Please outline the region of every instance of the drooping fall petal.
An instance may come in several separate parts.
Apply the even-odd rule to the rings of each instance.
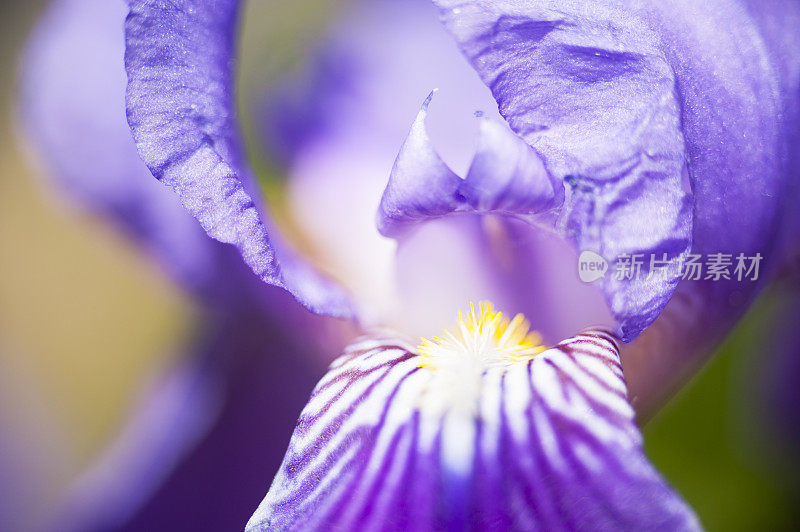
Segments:
[[[191,488],[173,488],[178,471],[214,471],[214,467],[187,466],[199,446],[233,444],[242,433],[218,426],[220,410],[230,416],[245,408],[231,388],[242,385],[241,366],[247,366],[253,380],[247,384],[256,389],[269,371],[288,371],[301,391],[313,382],[307,372],[314,357],[298,355],[310,347],[288,342],[279,353],[267,355],[263,366],[252,364],[254,345],[277,345],[278,332],[265,326],[266,322],[300,330],[311,325],[312,316],[281,291],[261,283],[244,263],[234,248],[211,239],[170,190],[157,182],[140,158],[125,117],[124,23],[127,10],[123,2],[96,0],[55,0],[36,27],[22,61],[21,122],[34,150],[53,182],[81,207],[102,215],[125,233],[203,307],[200,314],[205,335],[186,344],[185,352],[142,390],[141,397],[109,445],[70,488],[54,510],[59,530],[91,530],[124,529],[130,521],[147,524],[175,517],[168,512],[152,509],[154,493],[165,499],[182,500],[195,493]],[[244,521],[252,507],[245,502],[215,513],[215,524],[225,530]],[[292,421],[275,412],[275,427],[251,436],[254,442],[288,437]],[[262,475],[272,474],[284,449],[261,444],[258,455],[268,464]],[[301,406],[305,392],[296,397],[273,386],[270,397],[278,404]],[[213,489],[196,494],[198,506],[218,497]],[[316,328],[320,343],[327,333]],[[216,487],[228,494],[231,490],[220,483]],[[251,498],[262,494],[251,487]],[[196,513],[198,520],[213,521]]]
[[[182,357],[155,380],[144,387],[135,407],[119,433],[89,468],[78,477],[59,506],[53,519],[63,531],[85,531],[119,529],[136,516],[214,424],[224,401],[228,367],[239,354],[232,347],[231,338],[227,332],[214,338],[203,338],[195,347],[196,351]]]
[[[470,356],[485,348],[494,332],[470,345],[479,351],[448,353],[447,348],[466,345],[483,333],[474,328],[461,339],[465,341],[428,354],[389,336],[368,337],[353,344],[321,380],[300,418],[284,462],[267,495],[248,524],[247,531],[310,529],[409,530],[474,529],[541,530],[583,529],[600,530],[639,529],[668,530],[698,530],[697,518],[648,463],[626,394],[616,340],[602,331],[588,331],[539,354],[480,363],[473,374]],[[514,348],[507,346],[494,353],[510,353]]]
[[[263,491],[263,478],[270,478],[278,468],[295,420],[324,365],[271,319],[251,314],[214,322],[186,353],[143,389],[128,418],[100,457],[79,477],[55,510],[50,528],[67,531],[209,529],[218,530],[241,529]],[[252,414],[259,411],[263,421],[254,425]]]

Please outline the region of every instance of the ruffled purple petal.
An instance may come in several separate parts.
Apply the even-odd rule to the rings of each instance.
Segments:
[[[788,156],[785,167],[790,174],[796,176],[800,175],[800,150],[791,148],[800,146],[800,100],[797,96],[800,82],[800,62],[797,58],[800,50],[800,33],[794,30],[800,23],[800,6],[789,0],[775,0],[768,2],[753,0],[746,0],[745,4],[749,13],[759,28],[781,86],[782,105],[784,109],[782,132],[785,137],[785,152]],[[788,179],[788,190],[782,201],[785,216],[789,219],[782,222],[785,245],[789,249],[784,256],[797,256],[797,236],[800,231],[800,178]]]
[[[532,359],[486,370],[480,378],[480,395],[472,416],[455,409],[440,413],[428,409],[434,370],[423,365],[412,347],[385,337],[362,339],[351,346],[318,384],[296,427],[285,460],[267,495],[247,525],[247,531],[298,529],[395,530],[490,529],[518,530],[619,529],[696,530],[700,527],[693,513],[647,462],[626,393],[616,342],[604,332],[591,331],[567,340]]]
[[[660,314],[680,280],[680,264],[690,249],[692,228],[692,195],[686,183],[685,150],[675,78],[666,56],[659,47],[659,36],[639,21],[612,10],[579,15],[570,11],[527,5],[523,8],[478,2],[440,3],[447,25],[495,97],[501,113],[514,131],[533,148],[527,158],[516,156],[517,165],[528,165],[528,179],[502,188],[504,204],[494,201],[499,212],[509,205],[535,212],[556,205],[553,197],[564,185],[569,189],[554,226],[580,250],[596,251],[613,263],[617,257],[636,255],[666,257],[674,264],[653,278],[646,275],[623,280],[607,275],[603,286],[610,308],[619,324],[618,331],[625,342],[633,339]],[[521,140],[510,134],[504,142],[494,142],[489,148],[494,163],[520,151]],[[485,145],[473,162],[480,171],[487,152]],[[551,181],[556,183],[554,192],[546,188]],[[403,181],[413,181],[416,176],[406,176]]]
[[[797,198],[789,185],[798,174],[797,142],[800,137],[798,102],[800,42],[792,28],[800,11],[797,2],[682,1],[581,3],[435,0],[446,26],[493,94],[510,126],[545,158],[548,170],[572,186],[565,210],[567,226],[581,248],[599,251],[608,258],[638,250],[677,257],[686,247],[691,229],[692,253],[705,256],[714,253],[765,257],[765,273],[781,262],[775,247],[782,219],[790,215]],[[684,379],[699,363],[698,352],[708,353],[741,314],[762,283],[723,281],[681,283],[662,331],[652,333],[667,342],[655,349],[653,337],[625,358],[638,396]],[[612,294],[615,311],[630,306],[644,310],[625,336],[639,330],[656,316],[676,285],[673,273],[659,289]],[[591,245],[605,240],[616,244],[606,249]],[[691,204],[693,229],[687,214]],[[695,196],[692,205],[687,182]]]
[[[228,269],[225,278],[218,276],[225,254],[221,246],[209,239],[169,192],[155,182],[138,155],[125,119],[124,39],[122,26],[126,10],[121,3],[102,0],[56,0],[45,13],[32,36],[22,62],[21,97],[21,120],[36,152],[57,184],[81,205],[105,215],[135,239],[176,279],[187,289],[207,295],[219,292],[235,270]]]
[[[762,286],[784,259],[776,245],[782,226],[790,235],[797,221],[800,126],[800,41],[794,28],[800,19],[800,3],[779,0],[771,2],[677,2],[671,17],[660,15],[666,43],[672,51],[684,109],[683,122],[696,201],[693,254],[725,253],[753,257],[759,254],[764,258],[758,282],[708,281],[682,283],[664,314],[664,326],[635,351],[626,355],[633,394],[651,398],[646,402],[663,403],[663,396],[654,398],[654,390],[674,390],[705,360],[701,353],[710,353],[750,304]],[[664,347],[660,355],[652,347],[659,344]],[[665,7],[653,1],[654,7],[661,11]]]
[[[234,80],[235,44],[239,1],[227,0],[212,3],[188,0],[174,2],[129,0],[130,11],[125,26],[126,43],[125,64],[128,75],[127,116],[139,153],[154,176],[174,190],[183,204],[212,238],[236,245],[246,262],[264,282],[287,289],[309,310],[326,315],[346,317],[352,315],[347,298],[337,286],[319,275],[292,254],[271,230],[259,197],[260,191],[246,163],[235,116]]]

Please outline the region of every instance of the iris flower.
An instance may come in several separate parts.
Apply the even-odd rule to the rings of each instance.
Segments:
[[[83,480],[60,521],[82,529],[126,523],[155,492],[180,493],[173,478],[191,479],[199,456],[248,470],[248,481],[269,485],[248,459],[239,467],[236,455],[255,441],[284,446],[269,398],[243,391],[274,386],[302,395],[314,365],[290,354],[321,349],[330,360],[340,351],[343,328],[315,315],[350,320],[360,329],[311,394],[269,492],[247,525],[248,530],[339,529],[698,529],[696,516],[646,460],[635,416],[645,419],[688,378],[736,322],[782,259],[792,220],[798,164],[799,8],[793,1],[602,1],[375,0],[356,2],[333,27],[303,71],[264,93],[263,120],[266,143],[284,161],[288,178],[282,219],[275,222],[245,152],[235,103],[240,1],[128,0],[128,6],[97,0],[55,0],[32,39],[23,69],[22,114],[26,128],[55,177],[73,196],[118,224],[203,304],[208,334],[149,394],[114,448]],[[759,279],[718,278],[682,279],[690,256],[763,257]],[[583,284],[575,272],[582,251],[611,261],[638,256],[662,260],[644,263],[638,275],[605,277]],[[159,497],[173,527],[213,526],[177,497]],[[215,506],[240,506],[236,485],[219,485]],[[233,371],[239,358],[260,369]],[[273,457],[266,447],[256,449],[265,463]]]

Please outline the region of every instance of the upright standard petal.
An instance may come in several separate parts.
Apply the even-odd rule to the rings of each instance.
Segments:
[[[449,324],[452,311],[474,300],[488,299],[535,319],[551,344],[591,325],[613,325],[600,288],[580,283],[575,272],[576,256],[571,246],[552,234],[510,218],[541,211],[551,212],[563,202],[564,184],[549,177],[539,156],[501,120],[491,94],[438,21],[436,8],[427,0],[366,0],[357,2],[335,22],[302,73],[267,94],[272,145],[288,160],[290,179],[286,187],[292,221],[321,260],[344,282],[368,313],[367,324],[388,326],[414,336],[434,333]],[[419,105],[436,87],[440,88],[428,109],[419,110]],[[419,114],[400,156],[398,152],[415,112]],[[456,210],[464,216],[444,216]]]
[[[626,395],[616,340],[604,331],[588,331],[545,351],[520,316],[508,322],[487,306],[461,320],[456,332],[416,348],[387,336],[368,337],[353,344],[321,380],[300,418],[284,462],[267,495],[248,524],[247,531],[307,529],[412,530],[472,529],[535,530],[592,529],[699,530],[694,514],[668,486],[647,461]]]
[[[36,154],[44,163],[52,179],[78,203],[107,217],[135,239],[175,279],[192,292],[206,295],[219,294],[223,286],[237,276],[227,267],[225,276],[218,275],[229,252],[209,238],[166,189],[155,182],[138,155],[125,119],[124,22],[126,10],[122,3],[103,0],[56,0],[48,8],[31,37],[21,64],[20,120]]]
[[[764,274],[780,262],[776,245],[791,198],[789,184],[798,174],[797,144],[798,136],[799,44],[790,22],[798,20],[800,6],[796,2],[690,1],[607,1],[597,2],[434,0],[451,34],[494,95],[509,126],[544,156],[548,169],[571,186],[565,209],[565,227],[578,237],[578,245],[593,250],[592,239],[613,241],[612,255],[639,249],[672,255],[690,245],[692,253],[706,257],[718,253],[764,258]],[[681,283],[663,316],[661,331],[648,331],[644,340],[625,354],[634,397],[673,387],[695,369],[697,365],[741,315],[767,275],[755,282],[741,282],[734,277]],[[647,311],[624,336],[629,338],[659,314],[678,281],[673,273],[658,291],[611,299],[616,310],[629,304]]]
[[[285,331],[254,316],[250,325],[227,340],[228,354],[236,353],[229,368],[225,398],[217,418],[207,435],[185,456],[166,480],[123,530],[240,530],[263,492],[263,482],[277,471],[294,423],[324,365],[318,357],[318,365],[310,364],[311,355],[298,348],[295,338],[283,336]],[[259,422],[253,417],[256,412],[264,416]]]
[[[127,105],[128,120],[140,154],[155,177],[172,188],[186,208],[213,238],[237,246],[244,260],[263,281],[287,290],[312,311],[326,315],[348,317],[352,315],[349,302],[338,286],[320,276],[291,252],[270,229],[257,184],[245,160],[236,118],[234,92],[235,42],[239,5],[238,0],[224,0],[212,3],[195,0],[129,0],[130,11],[125,26],[126,43],[125,64],[128,76]]]
[[[488,149],[498,153],[493,159],[507,158],[512,145],[526,141],[532,152],[527,158],[541,161],[539,175],[503,190],[506,201],[518,209],[554,207],[553,202],[531,203],[543,193],[533,185],[555,181],[558,193],[566,186],[566,199],[552,225],[581,251],[593,250],[613,262],[619,257],[636,255],[665,257],[671,266],[653,277],[644,263],[644,275],[626,279],[607,275],[602,285],[610,308],[618,323],[618,332],[625,342],[633,339],[658,317],[680,280],[680,264],[689,252],[692,238],[692,195],[686,181],[685,145],[680,121],[681,111],[673,72],[656,32],[634,17],[625,17],[623,10],[540,6],[496,3],[441,2],[447,25],[498,102],[500,112],[521,139],[509,134],[504,142],[491,144]],[[482,160],[477,156],[471,172],[481,172]],[[589,12],[573,16],[572,9]]]

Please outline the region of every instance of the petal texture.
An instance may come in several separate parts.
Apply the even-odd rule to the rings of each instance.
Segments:
[[[493,94],[512,129],[543,155],[548,169],[569,184],[564,228],[578,238],[579,246],[601,252],[609,258],[638,249],[674,254],[686,248],[689,229],[693,254],[763,255],[767,272],[782,261],[776,246],[781,227],[796,202],[798,119],[799,80],[798,41],[794,30],[800,8],[795,1],[752,2],[727,0],[700,3],[682,0],[634,2],[434,0],[449,31]],[[664,324],[625,356],[634,398],[657,395],[687,378],[740,316],[762,284],[724,280],[681,283],[664,315]],[[673,276],[655,292],[648,287],[627,297],[611,294],[615,313],[625,306],[647,310],[623,336],[628,338],[658,314],[677,284]],[[605,240],[615,243],[608,249],[590,245]],[[686,214],[690,209],[693,224],[688,224]]]
[[[239,1],[225,0],[211,3],[193,0],[175,2],[130,0],[130,12],[125,25],[126,44],[125,63],[128,76],[127,105],[128,120],[140,154],[154,176],[174,190],[187,210],[196,217],[209,235],[223,242],[235,244],[246,262],[260,278],[269,284],[285,288],[313,312],[334,316],[351,316],[350,306],[342,291],[334,284],[318,275],[287,248],[272,231],[259,197],[259,189],[245,161],[236,119],[234,91],[235,41]]]
[[[615,530],[624,529],[693,530],[700,528],[692,512],[659,476],[646,459],[626,393],[615,340],[604,332],[588,331],[530,359],[489,369],[481,375],[478,402],[443,411],[430,409],[431,397],[443,391],[430,387],[436,370],[424,366],[413,348],[384,336],[358,340],[335,362],[315,390],[298,423],[283,464],[266,497],[250,521],[246,530],[338,529],[381,530],[501,529],[514,530]]]
[[[675,264],[654,277],[647,274],[625,279],[607,276],[602,285],[622,339],[630,342],[655,319],[667,304],[681,277],[678,265],[690,251],[692,236],[692,195],[686,179],[685,145],[675,77],[657,32],[625,10],[613,6],[593,7],[536,2],[522,5],[516,2],[439,2],[446,25],[496,98],[501,113],[515,132],[536,151],[529,158],[542,160],[539,182],[558,181],[557,190],[566,187],[566,200],[553,225],[579,249],[598,252],[612,262],[625,255],[665,256]],[[542,191],[525,180],[502,190],[507,201],[518,207],[553,207],[553,203],[540,203]],[[497,153],[493,161],[507,159],[512,148],[496,141],[489,148]],[[473,163],[479,172],[487,149],[482,149]],[[510,134],[504,144],[522,143]]]

